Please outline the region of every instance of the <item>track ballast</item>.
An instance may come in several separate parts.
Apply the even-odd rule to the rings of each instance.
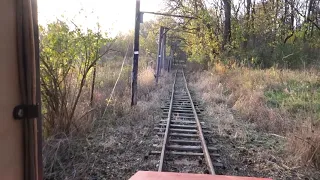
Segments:
[[[198,103],[193,101],[187,85],[186,79],[183,70],[176,70],[170,99],[165,102],[165,106],[163,108],[163,115],[162,119],[155,129],[158,136],[162,137],[162,142],[155,146],[159,149],[156,151],[152,151],[152,154],[160,154],[160,159],[158,169],[158,171],[178,172],[199,173],[215,174],[214,166],[224,166],[219,163],[213,163],[213,160],[219,156],[216,148],[207,146],[205,138],[205,134],[210,133],[210,132],[199,119],[202,116],[200,111],[203,111]]]

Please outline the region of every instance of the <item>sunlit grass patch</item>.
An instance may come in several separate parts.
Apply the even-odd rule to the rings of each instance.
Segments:
[[[300,80],[296,80],[290,79],[284,83],[281,87],[277,89],[269,88],[264,92],[266,99],[269,106],[275,108],[282,108],[286,110],[291,113],[296,114],[302,111],[308,112],[309,113],[313,113],[318,118],[320,114],[320,88],[319,90],[320,85],[317,81],[315,82],[306,81]]]

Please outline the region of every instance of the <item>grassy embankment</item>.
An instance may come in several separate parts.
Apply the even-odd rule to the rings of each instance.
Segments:
[[[117,169],[112,170],[106,169],[106,165],[102,161],[98,161],[97,157],[111,159],[118,156],[123,149],[135,147],[139,143],[143,142],[145,137],[141,132],[144,131],[143,127],[153,124],[154,117],[160,106],[160,99],[167,95],[167,89],[171,84],[167,82],[170,78],[163,77],[157,87],[154,80],[154,76],[152,68],[142,61],[138,78],[138,84],[139,90],[138,97],[139,101],[137,106],[133,108],[130,107],[130,78],[131,66],[127,59],[125,65],[111,99],[110,96],[118,77],[119,72],[121,68],[121,58],[109,59],[106,64],[100,64],[97,68],[96,84],[94,95],[94,106],[90,107],[91,80],[86,83],[77,111],[77,117],[71,122],[79,127],[69,134],[57,131],[53,136],[46,137],[43,150],[45,175],[46,179],[67,179],[90,178],[98,176],[105,177],[105,174],[112,176]],[[116,166],[116,163],[112,163],[107,166]],[[61,119],[53,119],[57,122]],[[136,155],[140,157],[141,153]],[[133,155],[132,158],[138,158]]]
[[[269,133],[281,137],[285,138],[287,155],[289,161],[296,165],[307,164],[313,163],[318,169],[320,166],[320,120],[320,83],[319,72],[311,69],[305,70],[285,70],[273,69],[259,70],[244,68],[236,68],[230,69],[218,64],[213,70],[195,74],[193,79],[195,79],[196,85],[201,92],[203,97],[209,101],[215,101],[215,103],[225,103],[239,114],[244,121],[252,123],[257,131]]]

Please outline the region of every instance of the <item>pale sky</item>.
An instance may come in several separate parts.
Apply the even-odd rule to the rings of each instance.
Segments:
[[[114,36],[120,32],[125,33],[134,28],[135,10],[135,4],[136,0],[38,0],[39,24],[44,25],[55,20],[63,15],[66,19],[73,20],[77,25],[81,25],[83,28],[89,27],[90,28],[95,28],[98,21],[101,26],[101,30],[109,32]],[[162,10],[164,6],[163,0],[141,0],[141,11],[151,11],[158,12]],[[156,18],[152,15],[144,15],[144,21]],[[81,14],[79,15],[80,10]]]

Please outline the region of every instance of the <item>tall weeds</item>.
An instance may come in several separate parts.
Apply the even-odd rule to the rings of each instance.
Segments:
[[[246,68],[232,68],[219,65],[213,71],[213,73],[203,73],[196,79],[201,79],[202,84],[207,84],[205,88],[217,90],[219,85],[223,87],[223,96],[218,96],[210,100],[226,102],[229,107],[239,112],[243,119],[254,124],[257,130],[269,133],[275,133],[285,137],[287,141],[290,162],[297,164],[313,163],[316,167],[320,167],[320,149],[319,145],[320,135],[320,96],[318,71],[310,69],[308,71],[304,70],[290,70],[276,69],[258,70]],[[210,81],[216,82],[211,88],[209,87]]]
[[[49,136],[58,132],[62,132],[68,134],[75,130],[79,130],[83,128],[82,123],[77,123],[78,119],[83,117],[79,111],[79,104],[84,104],[84,91],[86,91],[88,78],[90,76],[92,69],[95,65],[110,49],[110,45],[106,43],[111,41],[103,36],[99,30],[95,31],[88,29],[85,33],[76,25],[72,28],[65,22],[56,20],[58,21],[49,24],[45,27],[40,27],[40,67],[42,100],[45,136]]]
[[[127,142],[122,142],[124,136],[129,136],[130,140],[139,142],[134,142],[134,146],[139,146],[143,138],[139,131],[144,131],[140,128],[154,121],[155,117],[160,115],[159,109],[161,101],[159,99],[169,95],[168,91],[170,87],[170,76],[166,73],[159,83],[157,87],[154,80],[153,71],[151,68],[143,68],[139,73],[138,79],[139,85],[139,100],[137,106],[130,108],[130,66],[127,62],[123,73],[116,87],[114,95],[108,107],[106,107],[106,99],[108,99],[116,80],[121,62],[114,60],[109,60],[108,63],[98,66],[97,73],[97,86],[94,97],[95,111],[95,120],[86,128],[91,127],[88,132],[75,135],[68,135],[61,133],[58,135],[49,137],[46,141],[44,147],[44,164],[45,174],[47,179],[81,179],[92,178],[92,172],[100,171],[102,166],[104,172],[113,171],[109,169],[105,169],[106,165],[96,165],[102,162],[96,157],[108,155],[108,148],[111,153],[113,148],[116,150],[119,146],[124,147],[131,145]],[[86,99],[83,103],[89,102],[89,91],[85,91]],[[101,116],[105,109],[106,113],[104,117]]]

